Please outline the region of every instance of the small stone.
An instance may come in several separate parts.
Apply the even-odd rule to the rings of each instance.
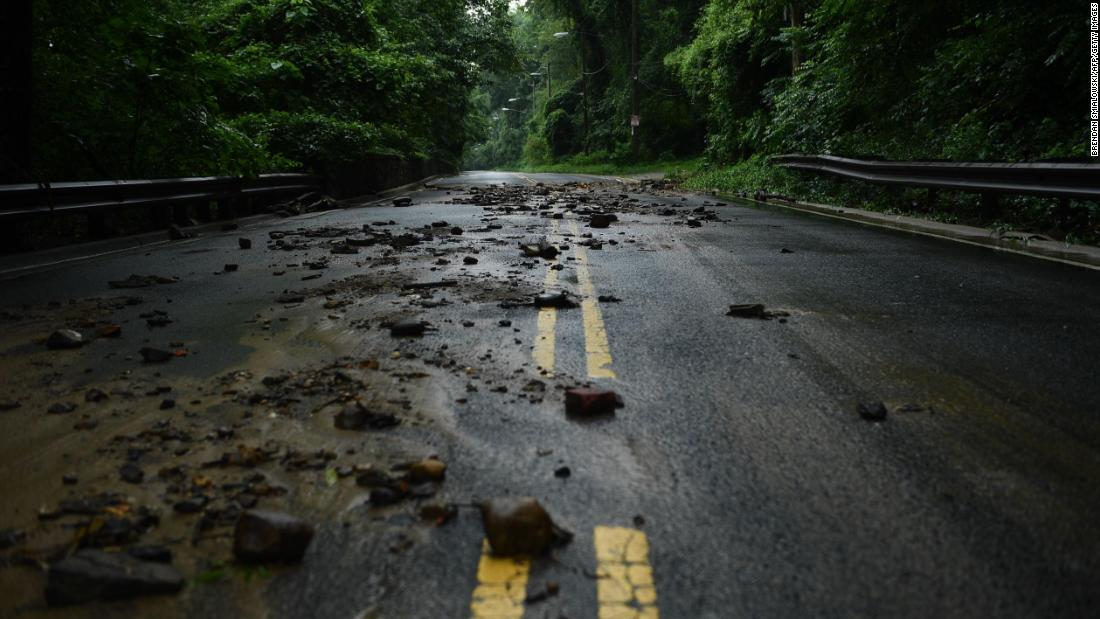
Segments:
[[[534,302],[535,306],[541,308],[546,307],[561,308],[572,308],[576,307],[576,303],[570,299],[568,293],[562,291],[560,292],[546,292],[536,295]]]
[[[62,476],[62,481],[64,485],[73,485],[77,484],[79,480],[77,476],[71,473],[67,473]]]
[[[463,234],[464,230],[461,227],[455,226],[450,229],[450,233],[453,235],[459,235]]]
[[[163,363],[169,361],[173,356],[171,352],[159,349],[148,347],[143,347],[139,351],[144,361],[148,363]]]
[[[0,529],[0,550],[11,548],[24,542],[26,538],[25,532],[21,530],[12,528],[6,528],[4,529]]]
[[[285,304],[302,303],[304,300],[304,295],[291,293],[281,295],[274,300],[278,303]]]
[[[234,272],[239,269],[239,265],[230,263],[224,264],[223,271],[226,272]]]
[[[97,327],[96,332],[99,337],[106,338],[113,338],[121,336],[121,326],[116,324],[104,324]]]
[[[407,492],[398,487],[390,486],[384,487],[376,487],[371,489],[369,496],[369,501],[372,506],[380,507],[397,503],[404,499],[407,496]]]
[[[497,322],[500,327],[511,327],[512,325],[512,321],[508,320],[501,320]]]
[[[97,388],[90,388],[85,394],[85,401],[92,403],[104,401],[109,398],[108,394],[102,390]]]
[[[110,600],[160,594],[175,593],[181,590],[184,584],[183,576],[171,566],[142,560],[123,554],[111,553],[94,549],[84,549],[55,563],[49,568],[46,592],[47,602],[51,605],[75,604],[97,600]]]
[[[463,263],[467,265],[474,265],[479,263],[479,261],[476,257],[470,256],[465,256],[463,259]]]
[[[176,404],[175,399],[165,399],[160,402],[159,409],[162,410],[169,410],[174,408]]]
[[[379,413],[369,410],[359,402],[351,402],[343,407],[334,417],[334,424],[336,428],[346,430],[364,430],[369,429],[376,430],[388,428],[398,425],[399,421],[394,415],[386,413]]]
[[[533,498],[523,497],[521,498],[497,498],[482,503],[480,507],[485,535],[493,554],[499,556],[528,555],[541,555],[553,546],[569,542],[572,538],[572,534],[556,525],[543,507]]]
[[[426,330],[426,326],[422,321],[414,320],[405,320],[395,323],[390,329],[390,334],[394,337],[409,337],[422,336]]]
[[[787,248],[781,248],[779,253],[784,254],[788,254],[795,253],[791,250]]]
[[[173,555],[172,550],[164,546],[147,544],[149,545],[138,545],[130,547],[126,552],[131,556],[142,561],[166,564],[170,564],[173,559]]]
[[[615,391],[586,388],[573,388],[567,390],[565,396],[566,412],[571,415],[586,416],[593,416],[614,414],[615,409],[625,406],[621,398]]]
[[[69,329],[60,329],[53,332],[47,339],[46,344],[49,349],[72,349],[81,347],[85,342],[84,337],[79,332]]]
[[[239,248],[243,250],[247,250],[252,248],[252,241],[247,238],[239,238],[238,240]]]
[[[262,510],[249,510],[242,513],[237,520],[234,531],[233,553],[238,559],[247,562],[282,562],[287,563],[300,561],[314,535],[314,528],[304,521],[285,513]]]
[[[735,317],[764,319],[769,316],[763,304],[736,304],[729,306],[729,310],[725,315]]]
[[[435,482],[439,482],[443,481],[445,477],[446,465],[440,460],[433,458],[426,458],[409,466],[408,475],[409,479],[412,483]]]
[[[871,403],[859,403],[857,409],[860,417],[867,421],[878,422],[885,421],[888,413],[885,405],[882,401]]]
[[[411,206],[412,202],[411,197],[399,197],[393,199],[392,202],[395,207],[407,207]]]
[[[457,516],[458,512],[457,506],[449,503],[444,504],[432,503],[421,506],[419,513],[421,519],[433,522],[437,526],[442,526]]]
[[[190,514],[201,512],[206,506],[209,500],[207,496],[203,494],[196,494],[175,503],[173,508],[176,512]]]
[[[76,403],[66,402],[58,402],[50,405],[47,409],[47,414],[64,414],[73,412],[77,407]]]
[[[122,480],[132,484],[140,484],[144,478],[144,472],[138,465],[132,462],[128,462],[119,467],[119,475]]]
[[[554,472],[554,476],[558,478],[567,478],[571,476],[571,471],[570,467],[566,466],[562,466],[557,468]]]
[[[612,221],[612,216],[607,214],[597,214],[590,215],[589,226],[593,228],[608,228]]]

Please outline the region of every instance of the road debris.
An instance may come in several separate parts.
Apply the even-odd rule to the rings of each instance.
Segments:
[[[142,347],[139,352],[143,360],[148,363],[163,363],[169,361],[174,355],[172,352],[160,349],[148,347]]]
[[[728,316],[743,318],[767,320],[774,318],[784,318],[790,316],[789,312],[778,310],[767,310],[763,304],[731,304],[726,314]]]
[[[81,333],[71,329],[58,329],[50,334],[46,341],[47,348],[52,349],[73,349],[81,347],[85,343],[85,339]]]
[[[184,584],[183,576],[173,567],[161,563],[143,561],[123,553],[111,553],[96,549],[84,549],[51,565],[48,572],[46,599],[50,605],[60,605],[75,604],[98,600],[116,600],[151,595],[175,593],[181,590]]]
[[[553,547],[565,544],[572,540],[573,534],[555,524],[548,513],[536,499],[528,497],[491,499],[480,504],[483,526],[493,555],[500,556],[531,555],[541,555]]]
[[[108,286],[111,288],[121,289],[142,288],[158,285],[178,283],[179,279],[175,277],[165,277],[154,275],[140,275],[132,274],[124,280],[118,280],[108,281]]]
[[[415,320],[403,320],[393,324],[390,328],[390,335],[393,337],[416,337],[421,336],[425,333],[427,326],[423,321]]]
[[[865,420],[873,422],[880,422],[886,420],[888,413],[887,408],[882,401],[869,403],[859,403],[857,407],[858,414]]]
[[[441,482],[445,479],[446,465],[437,458],[426,458],[412,464],[408,468],[408,478],[412,483],[435,482]]]
[[[547,260],[551,260],[555,258],[560,254],[560,250],[555,246],[550,244],[544,239],[536,243],[519,243],[523,254],[528,257],[540,257]]]
[[[235,525],[233,537],[233,552],[237,559],[246,562],[271,562],[292,563],[300,561],[314,535],[314,527],[304,521],[285,513],[263,510],[248,510],[240,514]]]
[[[347,430],[376,430],[389,428],[400,424],[399,420],[392,414],[375,412],[370,410],[359,401],[354,401],[343,405],[334,417],[335,428]]]
[[[533,303],[535,307],[544,308],[556,308],[560,309],[577,307],[577,304],[572,300],[567,292],[563,291],[555,292],[544,292],[535,296]]]
[[[614,414],[615,410],[624,406],[622,398],[615,391],[580,387],[566,390],[565,396],[566,414],[584,417],[588,417]]]

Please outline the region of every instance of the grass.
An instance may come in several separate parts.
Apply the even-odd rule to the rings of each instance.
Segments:
[[[618,176],[659,172],[668,174],[672,171],[683,173],[691,173],[698,169],[703,162],[702,158],[657,161],[634,163],[618,163],[604,159],[593,157],[579,156],[551,164],[528,164],[522,163],[510,171],[516,171],[534,173],[573,173]]]

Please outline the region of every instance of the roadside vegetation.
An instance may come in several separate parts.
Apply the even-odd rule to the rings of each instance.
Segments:
[[[606,174],[648,169],[645,163],[703,158],[686,173],[669,166],[687,187],[737,193],[767,193],[962,222],[1029,229],[1072,241],[1099,241],[1100,211],[1094,203],[1008,198],[999,214],[982,213],[976,196],[941,194],[934,209],[927,208],[924,192],[887,190],[789,172],[767,165],[768,155],[793,152],[907,160],[1006,161],[1085,160],[1087,142],[1087,17],[1080,3],[1063,0],[1043,4],[1041,12],[1024,0],[909,3],[898,0],[707,0],[639,1],[638,101],[638,153],[632,151],[629,122],[632,115],[631,4],[629,0],[530,0],[512,14],[520,71],[487,74],[472,100],[486,139],[466,150],[466,167],[538,170],[597,169]]]
[[[505,0],[110,0],[99,2],[33,0],[33,45],[34,89],[31,168],[21,176],[36,181],[138,178],[324,169],[329,164],[383,156],[457,161],[474,133],[468,125],[471,92],[485,70],[513,70],[516,56],[509,35],[511,24]]]
[[[1023,227],[1073,241],[1100,239],[1100,209],[1095,203],[1009,199],[1000,213],[981,213],[973,196],[943,194],[931,210],[915,192],[888,191],[784,172],[767,164],[769,155],[794,152],[908,160],[1023,161],[1086,160],[1088,92],[1087,6],[1075,0],[1052,0],[1038,8],[1026,0],[938,0],[916,3],[893,0],[112,0],[74,3],[57,0],[19,0],[33,5],[32,156],[0,160],[3,179],[27,182],[312,171],[385,157],[437,161],[458,167],[627,174],[662,170],[681,178],[685,186],[735,193],[767,193],[1009,227]]]

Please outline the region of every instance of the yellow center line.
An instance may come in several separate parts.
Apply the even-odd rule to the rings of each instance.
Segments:
[[[646,535],[641,531],[629,528],[596,526],[594,532],[594,543],[597,561],[597,579],[598,619],[658,619],[657,596],[651,567],[649,563],[649,544]]]
[[[524,613],[527,583],[531,562],[527,557],[493,557],[487,539],[483,544],[477,572],[478,584],[473,593],[470,607],[471,619],[522,619]]]
[[[571,226],[574,236],[574,246],[579,290],[582,297],[581,303],[585,336],[585,345],[587,361],[588,378],[616,378],[616,374],[610,367],[612,360],[607,334],[588,265],[588,259],[585,247],[578,244],[580,235],[576,220],[571,220]]]
[[[554,376],[555,362],[555,347],[557,312],[555,307],[539,308],[537,319],[537,335],[532,355],[537,370],[545,376],[550,377]],[[557,286],[558,280],[558,271],[552,268],[558,263],[557,258],[549,262],[545,278],[544,289],[549,290]],[[559,230],[557,220],[553,220],[552,227],[552,235],[556,236]]]

